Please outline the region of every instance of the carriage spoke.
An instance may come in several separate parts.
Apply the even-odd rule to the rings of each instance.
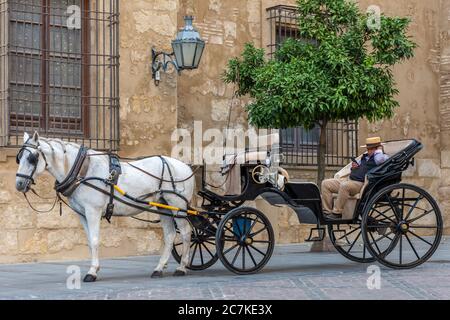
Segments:
[[[265,227],[260,230],[254,233],[249,235],[250,237],[254,237],[258,234],[267,229],[267,226],[263,226]]]
[[[402,188],[402,203],[401,216],[402,221],[404,216],[405,198],[405,188]]]
[[[191,257],[191,260],[190,265],[193,265],[193,262],[195,255],[197,247],[197,244],[195,244],[193,253]]]
[[[380,255],[382,254],[381,251],[378,246],[372,234],[372,232],[369,232],[369,234],[373,241],[373,244],[375,244],[375,246],[377,249]]]
[[[420,195],[419,196],[415,201],[413,205],[408,212],[406,218],[405,216],[405,220],[408,220],[409,217],[413,211],[416,207],[419,201],[423,199],[423,197],[424,196]]]
[[[399,251],[399,263],[402,264],[402,241],[403,237],[401,233],[400,236]]]
[[[435,225],[409,225],[410,228],[418,228],[431,229],[435,229],[439,227]]]
[[[379,211],[375,209],[372,210],[376,211],[376,212],[380,214],[376,217],[379,217],[380,215],[387,219],[393,223],[397,223],[389,217],[385,215]],[[388,209],[386,212],[389,211]]]
[[[356,228],[351,231],[347,233],[345,230],[341,230],[345,232],[345,234],[341,237],[335,240],[342,240],[345,236],[345,238],[349,236],[351,234],[360,229],[361,228]],[[337,229],[336,231],[338,231]],[[340,229],[339,231],[341,231]]]
[[[374,225],[367,225],[368,228],[387,228],[391,226],[390,224],[378,224]]]
[[[391,252],[392,254],[393,249],[397,246],[398,243],[397,238],[393,238],[391,242],[387,249],[381,255],[382,258],[386,258]],[[398,235],[396,232],[394,237],[398,237]]]
[[[407,240],[411,247],[417,258],[418,259],[420,260],[420,257],[417,252],[415,248],[412,244],[412,243],[407,234],[405,234]]]
[[[254,221],[253,219],[253,222],[249,229],[245,234],[245,238],[249,236],[250,231],[251,231],[258,221],[258,219],[257,217]]]
[[[213,257],[214,259],[215,255],[213,255],[211,251],[209,249],[204,243],[203,245],[207,251],[211,256],[212,257]]]
[[[231,264],[234,265],[235,262],[242,248],[242,246],[239,246],[239,248],[236,253],[233,259]]]
[[[243,246],[244,249],[242,251],[242,269],[245,269],[245,250],[246,252],[245,248],[247,247]]]
[[[264,253],[252,245],[250,244],[249,246],[262,255],[265,256],[265,253]]]
[[[390,212],[391,208],[389,206],[388,209],[384,210],[386,211],[381,212],[377,210],[374,207],[373,211],[377,211],[375,212],[380,213],[375,217],[372,218],[376,220],[378,221],[381,221],[385,219],[379,220],[377,219],[382,215],[386,217],[387,218],[384,214],[386,214],[389,210]],[[384,204],[383,206],[379,206],[381,207],[385,207]]]
[[[270,243],[270,241],[266,240],[253,240],[254,243]]]
[[[392,220],[388,219],[390,220],[386,219],[380,219],[376,220],[376,221],[383,224],[392,224]],[[390,216],[392,217],[388,217],[391,218],[395,216]]]
[[[383,239],[386,238],[392,241],[395,239],[389,237],[387,236],[394,233],[391,231],[389,233],[385,235],[381,235],[381,237],[374,241],[377,242],[378,242]]]
[[[215,243],[207,240],[203,241],[210,244],[212,245],[215,245]],[[234,241],[234,239],[231,240]]]
[[[239,239],[238,235],[235,234],[234,231],[229,228],[230,227],[224,226],[225,229],[229,231],[234,235],[236,239]]]
[[[417,217],[414,218],[410,220],[407,220],[408,223],[410,223],[418,220],[432,212],[434,212],[434,209],[430,209],[432,210],[428,210],[426,211],[422,214]]]
[[[400,219],[399,218],[399,214],[398,209],[392,202],[392,200],[390,196],[388,195],[385,196],[387,197],[390,207],[392,208],[392,212],[393,211],[396,218],[398,220],[401,220],[401,216]],[[394,220],[393,222],[395,223]]]
[[[433,244],[429,242],[420,236],[416,234],[410,230],[407,231],[424,242],[430,245],[431,246],[433,246]]]
[[[239,245],[237,242],[235,245],[229,248],[225,251],[224,251],[223,255],[225,255],[229,252],[231,251]]]
[[[199,243],[199,250],[201,263],[203,266],[204,262],[202,247],[202,243]]]
[[[251,259],[255,266],[257,266],[257,264],[249,248],[247,247],[244,248],[248,251],[248,252]]]
[[[353,242],[347,252],[348,253],[349,253],[355,244],[358,239],[361,235],[361,230],[358,234],[358,235]]]

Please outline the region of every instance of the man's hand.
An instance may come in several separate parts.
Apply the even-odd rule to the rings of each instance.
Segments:
[[[352,169],[360,168],[359,167],[359,166],[356,162],[352,162]]]

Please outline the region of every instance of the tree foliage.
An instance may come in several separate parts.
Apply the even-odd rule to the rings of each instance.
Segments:
[[[274,59],[266,60],[264,50],[256,48],[253,44],[246,44],[241,56],[230,60],[224,73],[224,82],[237,84],[239,96],[249,95],[253,100],[246,106],[250,124],[263,128],[312,127],[317,124],[322,126],[330,121],[366,119],[373,121],[392,116],[395,108],[399,105],[395,98],[398,93],[392,71],[393,66],[403,60],[413,57],[416,45],[406,33],[410,22],[408,18],[380,16],[380,28],[370,28],[370,15],[361,11],[352,0],[297,0],[299,39],[287,39],[277,51]]]

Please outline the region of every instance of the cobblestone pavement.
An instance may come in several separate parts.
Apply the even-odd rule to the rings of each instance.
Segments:
[[[81,288],[71,290],[66,287],[68,265],[77,265],[81,267],[82,272],[86,272],[89,265],[88,261],[22,264],[12,265],[0,265],[0,299],[270,299],[450,299],[450,241],[445,239],[431,260],[421,266],[411,270],[394,270],[381,266],[381,289],[368,290],[367,279],[371,274],[367,273],[368,265],[354,263],[335,253],[309,253],[309,246],[304,244],[277,246],[269,264],[258,275],[238,276],[227,271],[219,262],[208,270],[192,272],[186,277],[173,277],[172,273],[176,267],[174,260],[171,261],[163,279],[151,279],[150,275],[158,260],[159,256],[133,257],[101,260],[102,269],[99,274],[99,280],[95,283],[81,283]]]

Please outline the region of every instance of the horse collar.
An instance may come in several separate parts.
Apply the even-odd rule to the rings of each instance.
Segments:
[[[67,197],[71,195],[79,185],[78,180],[79,176],[84,176],[86,173],[89,165],[88,161],[85,161],[87,156],[88,150],[85,146],[81,146],[78,152],[77,156],[73,165],[68,174],[64,180],[60,182],[56,181],[54,189],[55,189],[57,193],[60,193]]]

